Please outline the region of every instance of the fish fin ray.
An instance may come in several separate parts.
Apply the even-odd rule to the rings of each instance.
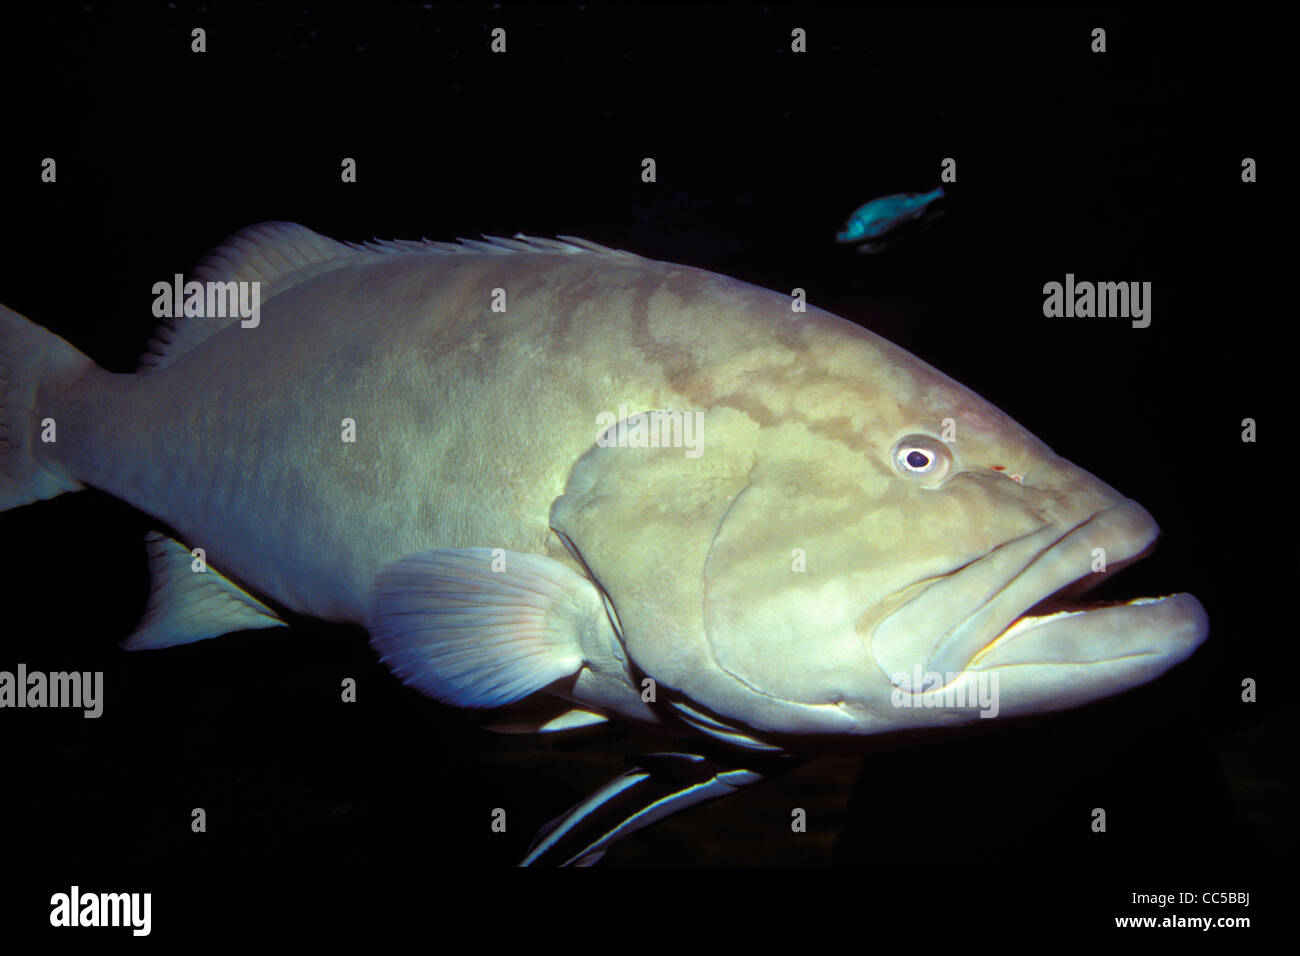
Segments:
[[[633,260],[642,260],[643,258],[627,251],[619,250],[601,245],[589,240],[577,237],[565,235],[561,235],[556,238],[569,246],[577,247],[577,250],[569,250],[571,254],[584,251],[606,257],[622,258]],[[537,242],[537,240],[524,237],[530,242]]]
[[[146,542],[151,578],[151,591],[144,615],[133,634],[122,645],[125,650],[151,650],[191,643],[236,631],[286,625],[284,621],[271,609],[212,568],[200,573],[192,570],[193,554],[184,545],[157,532],[148,532]]]
[[[272,221],[255,224],[238,231],[208,253],[191,271],[187,279],[202,282],[260,282],[259,303],[263,305],[274,296],[324,272],[331,271],[358,257],[358,249],[319,234],[297,223]],[[147,372],[168,366],[181,356],[241,318],[236,315],[223,318],[174,316],[163,319],[140,359],[139,372]]]
[[[454,243],[424,239],[419,241],[374,239],[359,243],[341,243],[352,252],[386,255],[430,254],[435,255],[548,255],[589,256],[626,262],[649,261],[632,253],[604,246],[592,241],[569,236],[562,236],[554,239],[528,236],[518,232],[510,238],[483,235],[480,239],[458,238]]]
[[[571,708],[557,715],[553,709],[538,716],[506,714],[499,720],[483,725],[483,729],[502,734],[520,734],[561,732],[608,722],[609,718],[602,714],[585,708]]]
[[[372,590],[366,625],[378,655],[402,681],[443,702],[464,707],[499,707],[521,699],[576,673],[583,667],[583,634],[607,624],[603,603],[592,583],[563,564],[541,555],[485,548],[425,551],[396,560],[381,571]],[[492,570],[497,557],[504,559],[503,571]]]
[[[458,239],[456,243],[421,240],[371,240],[361,243],[332,240],[296,223],[273,221],[247,226],[207,253],[186,279],[203,282],[260,282],[259,301],[263,305],[276,295],[321,274],[373,256],[425,254],[430,255],[582,255],[622,261],[647,261],[636,255],[578,238],[543,239],[516,234],[512,239],[484,236],[482,240]],[[206,317],[199,321],[183,316],[164,317],[140,358],[138,372],[146,373],[165,367],[219,332],[242,319],[237,315],[223,318]]]

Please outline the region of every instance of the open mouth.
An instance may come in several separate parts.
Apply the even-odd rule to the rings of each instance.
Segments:
[[[1208,622],[1204,610],[1192,595],[1183,593],[1115,599],[1083,600],[1083,596],[1114,576],[1116,572],[1152,553],[1155,537],[1143,548],[1107,566],[1105,573],[1088,572],[1014,617],[1007,626],[972,656],[965,669],[976,671],[1020,665],[1106,664],[1114,670],[1125,666],[1132,674],[1143,673],[1146,680],[1188,656],[1208,635]],[[1130,516],[1138,512],[1126,509]]]
[[[1014,620],[1011,625],[977,653],[967,665],[967,669],[977,670],[989,662],[994,652],[1001,652],[1018,639],[1041,628],[1061,625],[1068,619],[1118,608],[1139,608],[1185,597],[1186,595],[1175,594],[1162,597],[1140,597],[1122,601],[1100,601],[1085,603],[1059,601],[1054,598],[1046,599]],[[1155,650],[1136,653],[1157,653]]]
[[[926,671],[955,677],[962,672],[1025,665],[1112,664],[1138,670],[1166,669],[1193,651],[1208,632],[1204,609],[1188,594],[1086,602],[1081,596],[1113,577],[1115,572],[1150,553],[1160,532],[1153,518],[1136,502],[1122,501],[1062,534],[1059,528],[1047,528],[1003,545],[987,557],[936,583],[878,627],[871,644],[883,669],[890,674],[909,673],[909,661],[926,660]],[[934,620],[942,610],[960,622],[941,634],[934,633]]]
[[[1007,627],[974,655],[966,667],[976,669],[985,658],[996,649],[1004,648],[1014,640],[1039,627],[1054,623],[1060,624],[1064,619],[1115,608],[1129,607],[1136,608],[1159,603],[1178,596],[1084,599],[1085,595],[1112,579],[1120,570],[1150,555],[1155,547],[1154,539],[1138,553],[1108,565],[1104,573],[1088,572],[1051,595],[1042,599],[1013,619]]]

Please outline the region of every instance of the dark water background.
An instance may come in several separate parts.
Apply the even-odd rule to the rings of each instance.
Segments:
[[[637,864],[854,867],[845,873],[729,871],[724,885],[744,902],[772,892],[876,925],[941,928],[944,914],[970,912],[1079,930],[1152,909],[1128,905],[1130,893],[1253,889],[1251,916],[1277,913],[1273,871],[1296,852],[1294,657],[1295,503],[1290,392],[1294,338],[1278,137],[1278,27],[1257,15],[1195,22],[1173,8],[1144,11],[943,8],[138,5],[75,4],[4,14],[3,303],[60,333],[112,371],[130,371],[152,329],[150,285],[187,269],[230,232],[261,219],[292,219],[337,239],[570,234],[789,291],[884,335],[993,401],[1063,454],[1149,507],[1166,533],[1156,556],[1125,571],[1108,594],[1194,592],[1208,608],[1214,633],[1195,659],[1151,686],[1080,711],[941,737],[874,742],[871,753],[818,760],[788,777],[671,819],[613,849],[604,872],[570,885],[508,871],[538,826],[623,769],[623,757],[672,743],[633,728],[600,728],[565,739],[502,738],[400,686],[374,658],[360,630],[305,624],[141,656],[116,650],[144,609],[146,516],[94,491],[0,515],[6,610],[0,668],[105,670],[106,716],[0,711],[0,841],[11,890],[0,896],[0,919],[16,932],[45,925],[49,894],[69,887],[153,890],[155,936],[263,925],[286,930],[456,919],[464,905],[525,899],[576,926],[594,910],[662,920],[684,908],[704,918],[718,913],[717,874],[612,871]],[[880,194],[933,188],[943,156],[959,161],[947,213],[912,243],[880,257],[858,255],[831,240],[852,208]],[[1043,318],[1042,285],[1069,272],[1081,278],[1153,281],[1153,324]],[[1089,29],[1107,27],[1110,53],[1088,53]],[[510,53],[489,55],[488,31],[506,27]],[[1261,183],[1240,184],[1241,157],[1259,160]],[[791,27],[808,29],[810,53],[789,53]],[[58,185],[38,182],[39,161],[57,157]],[[358,159],[359,183],[339,183],[341,157]],[[337,702],[342,678],[358,680],[359,704]],[[207,28],[209,53],[189,53],[191,27]],[[790,833],[791,807],[809,810],[809,833]],[[489,832],[488,811],[508,808],[508,833]],[[1106,807],[1110,832],[1089,833],[1088,813]],[[193,806],[208,809],[208,834],[188,831]],[[1244,677],[1259,680],[1260,703],[1239,702]],[[1244,416],[1258,419],[1260,443],[1239,441]],[[657,158],[658,183],[640,182],[642,157]]]

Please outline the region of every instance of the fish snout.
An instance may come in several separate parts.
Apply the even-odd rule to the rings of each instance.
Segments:
[[[878,625],[870,641],[878,664],[894,686],[915,694],[964,680],[973,672],[1015,671],[1004,675],[1021,688],[1021,709],[1055,709],[1103,696],[1153,678],[1190,654],[1209,632],[1204,610],[1194,597],[1184,594],[1161,598],[1139,598],[1117,605],[1083,606],[1065,603],[1101,583],[1107,575],[1151,552],[1160,530],[1151,514],[1134,500],[1122,499],[1074,525],[1057,523],[1004,543],[982,558],[940,578]],[[923,686],[915,686],[918,672],[925,675]]]

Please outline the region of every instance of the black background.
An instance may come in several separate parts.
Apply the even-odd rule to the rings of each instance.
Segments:
[[[986,396],[1066,456],[1149,507],[1166,533],[1155,556],[1125,571],[1113,594],[1194,592],[1212,617],[1211,640],[1192,660],[1153,685],[1076,712],[940,737],[874,741],[867,755],[823,759],[790,776],[668,820],[613,849],[600,873],[568,879],[510,871],[537,827],[623,768],[622,757],[672,742],[617,726],[558,740],[500,737],[402,687],[376,662],[360,629],[303,624],[144,655],[118,651],[144,607],[147,517],[95,491],[0,515],[5,619],[0,668],[104,670],[108,703],[99,721],[60,711],[0,711],[0,839],[5,933],[48,930],[49,894],[69,888],[153,891],[155,938],[266,928],[297,933],[486,917],[504,925],[558,919],[577,934],[601,913],[661,932],[683,911],[714,924],[755,924],[765,893],[782,900],[772,919],[850,918],[921,941],[982,926],[975,938],[1040,921],[1069,932],[1112,925],[1112,916],[1168,913],[1129,904],[1131,893],[1250,889],[1256,926],[1278,911],[1273,868],[1296,853],[1293,675],[1294,495],[1288,406],[1292,320],[1277,150],[1280,28],[1254,12],[1199,22],[1171,9],[432,6],[71,5],[4,15],[3,301],[116,371],[131,371],[153,327],[151,284],[186,270],[226,235],[257,220],[290,219],[339,239],[571,234],[785,291],[803,286],[812,303],[866,325]],[[876,195],[931,189],[947,156],[959,163],[946,215],[898,250],[862,256],[832,241],[848,212]],[[1069,272],[1083,279],[1152,281],[1153,322],[1044,319],[1042,285]],[[631,873],[618,864],[860,867],[799,876],[732,870],[722,904],[716,877],[680,870]],[[809,833],[789,833],[791,807],[809,809]],[[488,52],[491,27],[508,30],[508,54]],[[1108,29],[1108,53],[1088,52],[1092,27]],[[1242,157],[1258,159],[1261,182],[1240,182]],[[359,703],[338,702],[343,677],[359,681]],[[1110,832],[1090,833],[1089,811],[1106,807]],[[1243,678],[1259,680],[1260,703],[1240,703]],[[808,54],[789,52],[792,27],[808,30]],[[342,157],[358,160],[359,183],[340,183]],[[58,184],[38,181],[43,157],[57,158]],[[508,833],[489,832],[489,810],[508,810]],[[189,52],[192,27],[208,30],[208,53]],[[1239,441],[1245,416],[1258,419],[1260,442]],[[189,832],[194,806],[207,808],[208,833]],[[657,159],[658,183],[640,182],[642,157]]]

